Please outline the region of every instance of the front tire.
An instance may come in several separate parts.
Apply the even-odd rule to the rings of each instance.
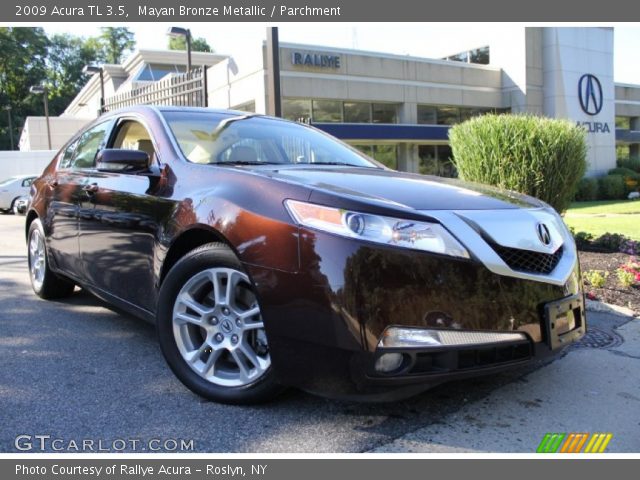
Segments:
[[[211,242],[188,253],[169,271],[160,290],[157,317],[157,327],[161,350],[170,368],[182,383],[200,396],[220,403],[239,404],[252,404],[267,401],[275,397],[282,389],[275,379],[262,317],[253,286],[237,257],[226,245]]]
[[[54,299],[66,297],[72,294],[75,286],[73,282],[56,274],[50,269],[45,240],[44,230],[40,219],[36,219],[30,224],[28,235],[28,258],[29,274],[32,287],[35,293],[43,299]]]

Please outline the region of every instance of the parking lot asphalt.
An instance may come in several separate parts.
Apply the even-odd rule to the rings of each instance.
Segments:
[[[46,450],[76,451],[72,446],[91,439],[95,448],[122,448],[116,440],[135,439],[139,451],[146,451],[150,439],[158,439],[154,446],[162,446],[164,440],[193,440],[193,452],[324,452],[329,453],[411,451],[438,452],[469,451],[534,452],[545,432],[612,432],[614,436],[607,452],[640,452],[640,320],[590,311],[588,321],[616,340],[615,345],[604,348],[574,348],[552,361],[495,376],[444,385],[405,401],[383,404],[366,404],[329,400],[292,390],[270,404],[254,407],[226,406],[202,400],[183,387],[164,363],[151,325],[116,311],[79,288],[69,300],[46,302],[33,295],[28,280],[23,216],[0,215],[0,452],[16,452],[16,437],[42,435],[61,440],[54,445],[45,442]],[[35,451],[40,451],[39,442],[33,441]],[[126,443],[125,451],[131,451],[131,441]],[[170,451],[174,445],[171,441],[165,444]]]

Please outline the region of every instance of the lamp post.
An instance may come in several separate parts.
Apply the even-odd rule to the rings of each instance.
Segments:
[[[48,149],[50,150],[52,149],[51,138],[50,126],[48,104],[48,90],[46,85],[38,85],[30,87],[30,93],[43,94],[44,111],[45,113],[47,129],[48,145]]]
[[[14,149],[13,129],[11,112],[12,108],[11,105],[7,105],[2,108],[7,112],[8,120],[9,134],[10,140],[10,144],[11,150],[15,150]]]
[[[191,33],[189,29],[178,27],[172,27],[167,31],[167,35],[174,38],[183,37],[185,38],[187,53],[187,73],[191,72],[192,65],[191,60]]]
[[[86,65],[83,69],[83,73],[88,74],[94,74],[99,73],[100,83],[100,92],[101,92],[99,113],[101,114],[105,112],[105,101],[104,78],[104,71],[103,67],[96,66],[92,65]]]

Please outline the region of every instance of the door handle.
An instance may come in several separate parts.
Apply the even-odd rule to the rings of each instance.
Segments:
[[[97,183],[94,183],[86,185],[82,188],[83,191],[89,195],[91,195],[95,194],[98,190],[99,188]]]

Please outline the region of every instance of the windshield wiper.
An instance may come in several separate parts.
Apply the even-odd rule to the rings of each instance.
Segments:
[[[287,165],[282,163],[277,162],[261,161],[247,161],[239,160],[237,161],[227,161],[213,162],[214,165]]]
[[[374,166],[362,165],[354,164],[346,162],[337,162],[333,161],[335,162],[321,162],[301,163],[297,164],[300,165],[324,165],[337,166],[335,165],[342,166],[360,167],[365,168],[379,168]]]

